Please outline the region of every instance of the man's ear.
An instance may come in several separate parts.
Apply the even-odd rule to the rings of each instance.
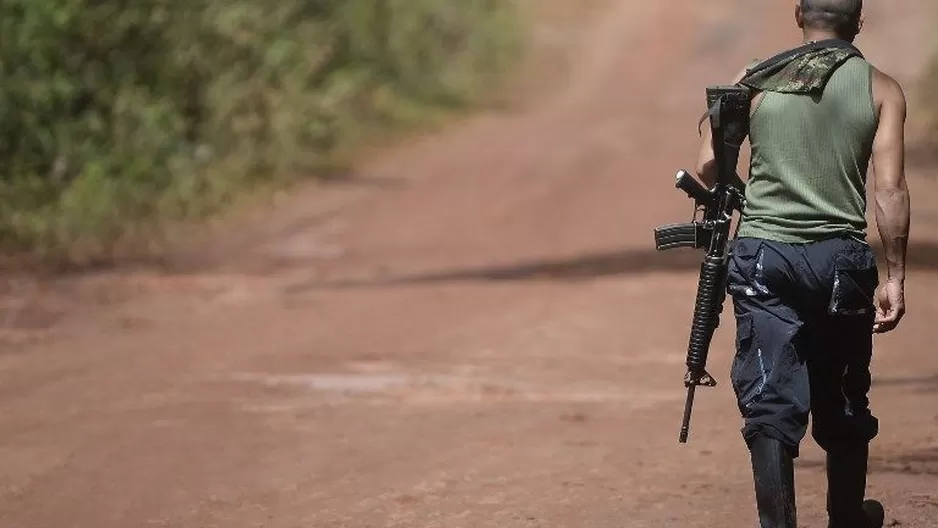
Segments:
[[[799,1],[795,6],[795,20],[798,27],[803,30],[804,28],[804,15]]]
[[[857,34],[861,33],[865,22],[865,16],[861,14],[857,24]]]

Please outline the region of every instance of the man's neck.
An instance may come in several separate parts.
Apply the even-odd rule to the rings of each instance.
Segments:
[[[844,40],[843,37],[833,32],[825,31],[804,31],[804,43],[816,42],[825,40],[836,39]]]

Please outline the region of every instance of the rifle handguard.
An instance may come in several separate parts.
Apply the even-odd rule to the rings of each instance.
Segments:
[[[714,332],[718,327],[724,299],[723,289],[726,273],[726,267],[720,258],[708,257],[702,262],[687,354],[686,365],[689,372],[695,375],[705,374],[709,350]]]

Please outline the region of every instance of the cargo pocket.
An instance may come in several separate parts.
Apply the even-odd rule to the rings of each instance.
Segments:
[[[761,393],[765,382],[764,368],[756,342],[753,325],[753,316],[750,312],[737,316],[736,352],[731,367],[731,380],[738,402],[740,410],[745,414],[746,407],[752,404]]]
[[[833,286],[828,310],[831,315],[851,316],[872,314],[874,310],[874,299],[875,291],[878,285],[878,270],[875,262],[875,258],[871,253],[862,252],[855,254],[839,254],[835,261],[834,268]]]

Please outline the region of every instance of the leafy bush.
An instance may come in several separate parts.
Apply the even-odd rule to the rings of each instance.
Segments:
[[[0,0],[0,74],[0,169],[0,251],[31,251],[48,257],[83,262],[108,258],[117,243],[158,234],[161,223],[201,218],[218,211],[235,196],[254,185],[291,174],[314,172],[328,165],[336,152],[359,143],[374,131],[418,123],[440,111],[472,103],[515,56],[519,48],[516,12],[506,0],[189,0]]]

